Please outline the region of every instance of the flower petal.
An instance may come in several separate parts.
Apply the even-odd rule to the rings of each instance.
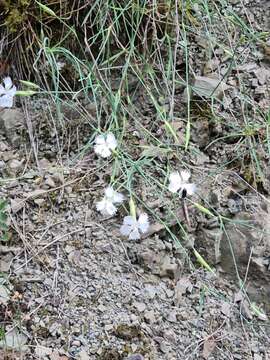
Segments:
[[[170,183],[168,187],[168,188],[171,192],[176,193],[180,188],[182,184],[182,178],[181,178],[179,173],[178,172],[174,172],[170,174],[169,179]]]
[[[130,233],[129,238],[131,240],[135,240],[140,239],[140,234],[138,228],[134,228]]]
[[[5,90],[10,90],[13,84],[11,79],[10,77],[6,77],[3,79],[4,87],[5,85]]]
[[[105,190],[105,196],[109,199],[114,203],[122,203],[124,199],[124,198],[123,194],[119,193],[116,191],[110,186],[108,186]]]
[[[117,208],[115,207],[111,201],[109,201],[105,198],[96,203],[96,209],[101,213],[106,216],[110,216],[115,215],[116,211],[117,213]]]
[[[100,157],[106,158],[110,156],[111,154],[111,152],[105,144],[98,144],[94,146],[94,150],[96,154],[102,156]]]
[[[2,95],[1,97],[0,95],[0,107],[7,108],[11,108],[13,105],[13,96],[6,95]]]
[[[109,149],[114,150],[117,146],[117,141],[113,133],[108,133],[106,139],[106,143]]]
[[[131,216],[125,216],[123,222],[124,225],[128,225],[132,226],[136,224],[136,220]]]
[[[114,196],[114,192],[115,192],[111,186],[108,186],[105,190],[105,195],[107,198],[112,200],[113,196]]]
[[[180,175],[182,179],[183,182],[187,182],[189,179],[191,175],[189,171],[185,170],[182,170],[180,173]]]
[[[112,202],[108,201],[106,201],[106,209],[104,215],[108,215],[111,216],[116,214],[117,210],[117,209],[113,204]]]
[[[99,145],[104,145],[106,143],[104,135],[98,135],[95,139],[95,143]]]
[[[96,207],[97,211],[101,212],[102,213],[103,213],[106,206],[106,202],[105,199],[102,199],[102,200],[96,203]]]
[[[4,87],[2,87],[4,86],[0,84],[0,95],[2,95],[6,93],[6,91]]]
[[[120,233],[125,236],[129,236],[131,231],[131,226],[126,224],[123,224],[120,228]]]
[[[190,184],[185,184],[183,187],[183,189],[185,189],[187,193],[187,195],[193,195],[195,193],[196,189],[196,185],[192,183],[188,183]]]
[[[142,233],[146,233],[148,231],[149,227],[148,215],[146,213],[142,213],[139,217],[138,222],[138,226],[140,230]]]
[[[124,195],[115,191],[113,196],[112,200],[114,203],[118,203],[121,204],[124,200],[125,196],[124,198]]]
[[[12,96],[12,97],[15,96],[17,90],[16,86],[12,85],[14,86],[9,90],[8,89],[7,95]]]

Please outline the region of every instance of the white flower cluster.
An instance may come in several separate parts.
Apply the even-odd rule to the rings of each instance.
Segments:
[[[124,217],[122,226],[120,228],[120,233],[132,240],[140,239],[142,235],[147,233],[149,226],[148,214],[142,212],[137,219],[135,207],[134,206],[134,211],[131,211],[131,215]],[[188,182],[191,176],[190,172],[184,170],[171,173],[169,177],[169,184],[168,189],[173,193],[178,193],[181,199],[189,195],[193,195],[196,190],[195,184]],[[109,185],[105,190],[104,196],[101,201],[97,202],[96,208],[103,216],[114,216],[117,212],[117,205],[122,204],[125,199],[124,195],[116,191]],[[109,158],[117,147],[117,141],[113,133],[109,132],[110,133],[98,135],[95,140],[94,150],[96,154],[104,158]]]
[[[0,108],[11,108],[13,105],[14,96],[15,96],[17,90],[15,84],[14,86],[10,77],[5,77],[3,80],[3,84],[0,84]]]
[[[131,241],[132,240],[140,239],[141,235],[148,231],[149,227],[148,214],[142,213],[137,220],[134,216],[124,216],[123,224],[120,229],[121,234],[128,237]],[[102,215],[107,216],[112,216],[116,214],[117,210],[116,204],[120,205],[125,199],[124,195],[116,191],[110,186],[105,189],[105,194],[101,201],[97,202],[96,207],[97,211],[99,211]]]

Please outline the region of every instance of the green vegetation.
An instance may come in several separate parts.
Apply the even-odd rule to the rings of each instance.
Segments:
[[[7,203],[5,200],[0,200],[0,241],[7,241],[8,239],[8,233],[7,216],[6,209]]]

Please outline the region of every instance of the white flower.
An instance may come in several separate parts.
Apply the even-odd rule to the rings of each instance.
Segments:
[[[61,71],[66,65],[66,63],[64,62],[58,61],[57,63],[56,61],[56,66],[58,71]]]
[[[117,141],[113,133],[107,133],[109,134],[98,135],[95,140],[95,143],[94,150],[96,154],[102,156],[100,157],[106,158],[110,156],[112,152],[117,146]]]
[[[101,201],[97,202],[96,207],[97,210],[103,215],[107,216],[111,216],[116,214],[117,210],[116,206],[113,204],[120,204],[123,202],[124,198],[123,194],[117,192],[113,190],[113,188],[109,186],[105,190],[105,195]]]
[[[11,108],[13,105],[13,99],[17,90],[15,84],[14,86],[10,77],[5,77],[3,80],[4,87],[1,83],[0,86],[0,107],[7,108]]]
[[[179,192],[180,197],[184,197],[187,195],[193,195],[196,190],[196,185],[192,183],[188,183],[188,181],[190,177],[191,176],[189,172],[185,170],[184,170],[179,173],[180,172],[174,172],[170,174],[169,179],[170,182],[168,187],[171,192],[175,193]]]
[[[132,216],[125,216],[124,219],[123,224],[120,229],[121,234],[128,237],[131,241],[132,240],[140,239],[141,235],[141,233],[143,234],[147,232],[149,228],[149,225],[148,216],[146,213],[142,213],[139,217],[138,220]]]

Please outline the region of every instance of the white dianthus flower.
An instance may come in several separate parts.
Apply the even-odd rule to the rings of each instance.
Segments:
[[[179,172],[174,172],[170,174],[169,179],[170,182],[168,188],[171,192],[175,193],[179,193],[180,197],[184,197],[187,195],[193,195],[196,190],[196,185],[193,183],[189,183],[188,180],[189,180],[191,175],[188,171],[184,170]]]
[[[142,213],[139,217],[138,220],[132,216],[128,216],[124,217],[123,225],[121,226],[120,231],[122,235],[126,236],[131,240],[135,240],[140,239],[141,235],[142,234],[146,233],[148,231],[149,227],[148,215],[146,213]]]
[[[13,99],[15,95],[17,90],[15,84],[14,86],[10,77],[5,77],[3,80],[3,84],[4,85],[0,84],[0,107],[7,108],[11,108],[13,105]]]
[[[104,158],[106,158],[110,156],[112,152],[117,146],[117,141],[113,133],[110,133],[106,134],[98,135],[95,140],[95,143],[94,150],[96,154]]]
[[[97,202],[96,207],[97,210],[103,215],[107,216],[111,216],[116,214],[117,210],[116,206],[113,204],[120,204],[123,202],[124,198],[123,194],[117,192],[110,186],[105,189],[105,195],[101,201]]]

